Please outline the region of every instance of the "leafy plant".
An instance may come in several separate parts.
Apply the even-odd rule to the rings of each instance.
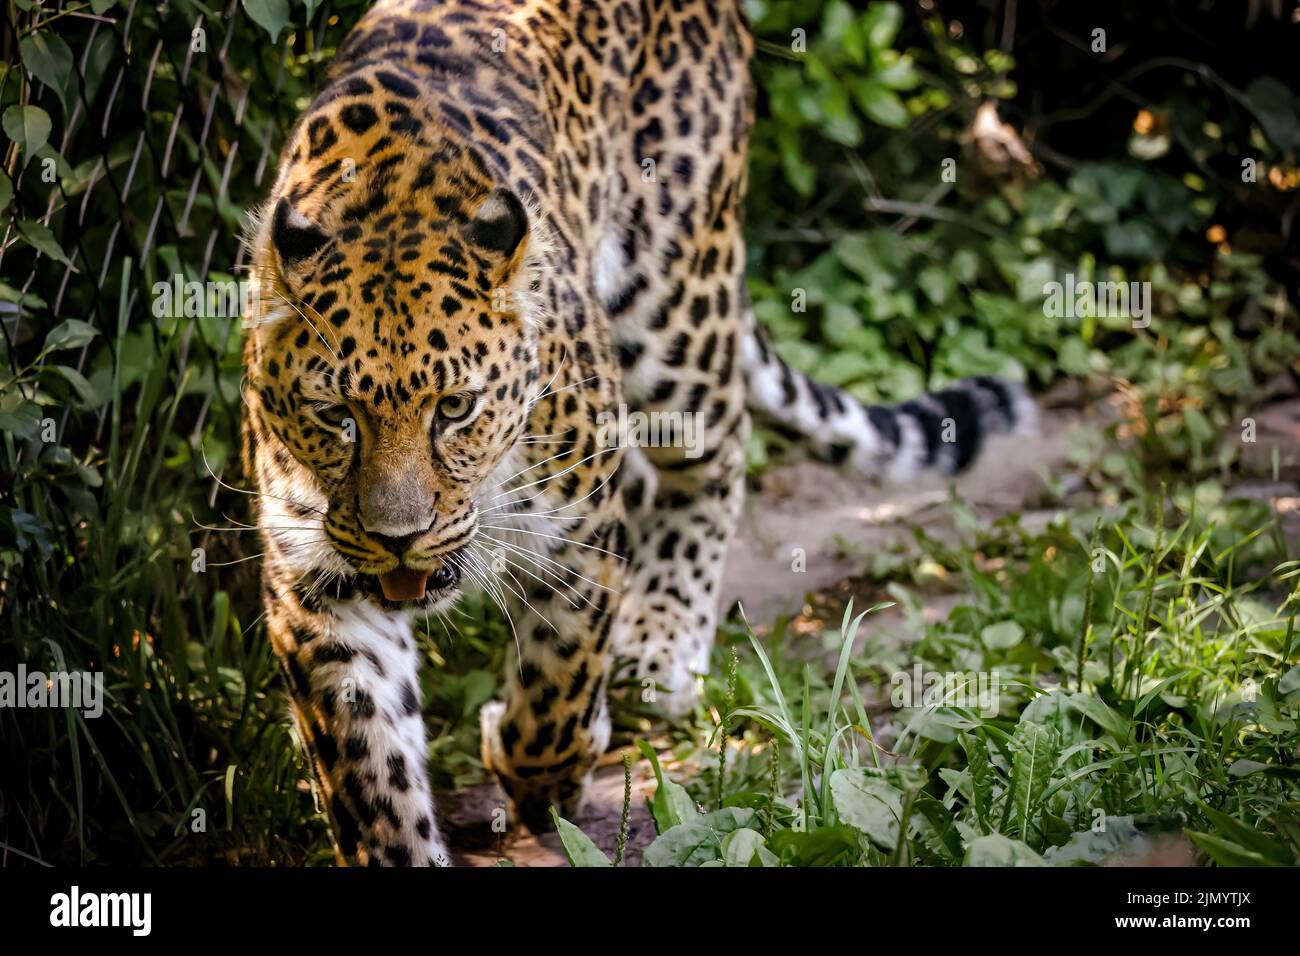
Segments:
[[[1296,860],[1298,778],[1290,764],[1300,740],[1300,641],[1294,628],[1298,588],[1292,587],[1272,613],[1251,595],[1300,576],[1296,561],[1284,562],[1249,585],[1224,583],[1222,571],[1249,565],[1250,534],[1221,551],[1210,550],[1218,527],[1190,513],[1164,532],[1140,522],[1160,510],[1134,506],[1123,519],[1091,524],[1088,535],[1061,526],[1031,537],[1004,525],[986,540],[960,548],[961,556],[1007,548],[1021,565],[1008,589],[986,586],[985,573],[969,565],[971,599],[904,653],[930,671],[985,671],[1012,693],[997,695],[995,714],[949,697],[886,715],[892,750],[883,747],[859,689],[867,672],[897,666],[857,639],[866,612],[853,616],[851,601],[835,636],[839,647],[835,675],[815,694],[809,666],[779,662],[747,627],[752,680],[736,679],[741,687],[766,679],[765,704],[752,699],[723,714],[722,726],[743,722],[736,739],[765,748],[773,735],[793,754],[792,763],[766,795],[735,781],[717,812],[703,813],[684,787],[664,774],[654,748],[638,741],[658,784],[649,802],[659,838],[646,850],[645,863],[653,866],[1096,865],[1120,855],[1140,856],[1162,841],[1184,841],[1219,865],[1290,865]],[[990,642],[990,624],[1027,601],[1060,616],[1061,629],[1020,629]],[[1087,659],[1080,686],[1073,680],[1079,635],[1090,626],[1108,660]],[[1096,575],[1096,620],[1083,621],[1079,577]],[[1091,542],[1115,542],[1104,571],[1096,570]],[[801,696],[792,708],[788,687]]]

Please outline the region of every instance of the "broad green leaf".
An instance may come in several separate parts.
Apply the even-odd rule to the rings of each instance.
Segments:
[[[850,351],[841,351],[833,354],[818,367],[818,381],[823,384],[842,387],[852,381],[869,376],[876,367],[867,356]]]
[[[866,115],[880,125],[893,129],[901,129],[907,125],[909,117],[907,111],[900,98],[892,91],[885,86],[870,79],[862,79],[852,84],[852,91],[859,106]]]
[[[962,853],[962,840],[951,812],[940,801],[928,796],[919,796],[912,801],[909,817],[910,825],[919,834],[924,845],[942,864],[954,864],[960,860]]]
[[[13,184],[7,175],[0,169],[0,211],[6,208],[12,199],[13,195]]]
[[[755,830],[747,828],[739,828],[726,835],[721,842],[721,853],[723,861],[728,867],[746,867],[751,865],[756,854],[766,849],[763,835]],[[767,851],[774,862],[776,858]]]
[[[1142,697],[1134,709],[1134,718],[1140,716],[1155,698],[1169,686],[1187,675],[1187,671],[1180,671],[1161,680]]]
[[[26,552],[34,543],[41,554],[49,555],[52,549],[48,529],[39,517],[17,508],[7,508],[0,511],[0,520],[4,520],[14,532],[14,538],[20,551]]]
[[[995,785],[997,779],[996,772],[990,762],[985,741],[981,738],[965,732],[959,738],[966,755],[972,783],[973,800],[978,822],[984,831],[988,830],[992,812]]]
[[[960,249],[955,254],[948,265],[949,271],[959,282],[966,283],[974,282],[978,275],[979,267],[979,257],[972,249]]]
[[[287,23],[289,18],[289,9],[288,0],[242,0],[242,5],[249,16],[269,34],[272,41],[277,41],[280,33]]]
[[[0,122],[6,135],[19,146],[25,157],[30,157],[47,142],[52,128],[52,123],[48,114],[39,107],[30,105],[26,106],[14,105],[5,110]]]
[[[744,826],[756,818],[756,811],[739,808],[725,808],[705,815],[697,815],[694,819],[673,827],[659,836],[646,850],[643,856],[643,865],[652,867],[699,866],[707,862],[722,860],[722,841],[726,835]]]
[[[1010,743],[1013,754],[1011,783],[1008,796],[1010,801],[1010,821],[1022,838],[1028,837],[1039,803],[1052,775],[1059,746],[1059,735],[1055,729],[1031,722],[1018,724]]]
[[[708,861],[722,858],[722,838],[715,831],[699,822],[682,823],[661,834],[649,846],[641,859],[641,866],[699,866]]]
[[[1217,835],[1189,830],[1186,835],[1215,862],[1221,866],[1234,866],[1257,867],[1278,865],[1270,858]]]
[[[816,184],[817,170],[815,165],[805,159],[802,153],[802,142],[793,129],[782,128],[778,135],[778,140],[780,147],[780,156],[786,181],[801,195],[806,197],[811,196]]]
[[[20,40],[20,51],[23,64],[35,77],[47,86],[58,96],[66,114],[70,111],[69,96],[75,96],[75,73],[73,67],[73,54],[65,41],[53,31],[41,30]]]
[[[1227,814],[1213,809],[1201,803],[1201,809],[1221,837],[1230,838],[1252,853],[1256,853],[1270,861],[1270,865],[1290,865],[1296,862],[1288,850],[1268,835]]]
[[[882,778],[870,776],[861,768],[846,768],[835,771],[830,777],[830,786],[836,812],[841,820],[863,833],[879,848],[887,851],[895,849],[899,839],[902,814],[902,792]]]
[[[1166,244],[1152,225],[1144,221],[1134,219],[1110,224],[1104,230],[1104,241],[1107,253],[1117,259],[1131,259],[1138,262],[1146,261],[1159,256],[1164,252]]]
[[[1233,762],[1228,768],[1229,775],[1235,777],[1242,777],[1268,770],[1270,766],[1269,764],[1249,759],[1240,759]]]
[[[783,865],[828,867],[839,866],[856,866],[861,862],[862,854],[861,838],[855,829],[845,826],[820,827],[810,832],[786,829],[775,832],[767,844]]]
[[[884,59],[889,64],[871,74],[872,78],[878,83],[892,90],[899,91],[905,91],[914,89],[921,84],[922,80],[921,76],[914,67],[912,60],[906,56],[898,56],[891,50]]]
[[[1300,115],[1294,93],[1282,82],[1270,76],[1260,76],[1253,80],[1246,89],[1245,94],[1248,105],[1259,121],[1269,139],[1279,148],[1284,150],[1300,145]]]
[[[955,282],[949,271],[936,266],[923,269],[918,275],[917,280],[919,286],[932,303],[941,306],[948,302],[955,291]]]
[[[101,407],[107,400],[107,396],[101,394],[84,375],[72,367],[60,365],[46,366],[47,370],[57,373],[71,384],[78,398],[83,406],[91,409]]]
[[[50,258],[69,266],[73,266],[72,262],[65,253],[49,228],[37,220],[24,220],[18,223],[18,232],[31,246]]]
[[[698,812],[694,803],[685,788],[669,779],[660,766],[657,754],[649,744],[639,739],[637,744],[642,753],[651,764],[656,777],[657,786],[656,791],[650,803],[651,812],[655,822],[657,833],[662,834],[673,827],[697,817]]]
[[[878,52],[890,47],[897,35],[903,19],[902,9],[896,2],[877,2],[872,4],[862,18],[862,24],[866,33],[868,44],[872,50]]]
[[[556,826],[566,858],[572,867],[612,867],[612,863],[587,835],[578,827],[558,814],[553,806],[550,811]]]
[[[1024,631],[1020,624],[1012,619],[983,627],[980,636],[981,641],[988,649],[1004,650],[1016,646],[1024,638]]]
[[[86,102],[93,102],[104,80],[110,65],[113,61],[117,50],[115,33],[111,31],[100,31],[91,42],[89,51],[85,55],[84,66],[81,70],[81,79],[84,83],[84,88],[79,95],[84,97]]]
[[[754,809],[738,807],[725,807],[706,814],[698,815],[695,819],[710,827],[721,836],[739,829],[756,825],[758,820],[758,814]]]
[[[35,310],[46,308],[46,303],[41,297],[30,291],[24,293],[0,280],[0,301],[16,303],[26,309]]]
[[[479,712],[480,708],[492,698],[496,687],[496,675],[480,669],[474,669],[465,673],[461,681],[460,689],[463,718],[470,719]]]
[[[79,319],[67,319],[49,333],[45,338],[45,351],[53,351],[78,348],[90,342],[98,333],[94,326]]]
[[[40,407],[32,403],[28,402],[19,405],[9,411],[0,411],[0,431],[8,432],[26,441],[36,436],[40,428],[41,418]]]
[[[1005,837],[1000,834],[991,834],[977,838],[968,847],[963,866],[972,867],[1008,867],[1045,866],[1047,862],[1023,842]]]
[[[1021,714],[1020,722],[1031,722],[1054,728],[1060,736],[1060,743],[1063,753],[1073,750],[1066,765],[1070,770],[1076,770],[1086,764],[1092,749],[1083,745],[1092,740],[1091,728],[1085,719],[1081,707],[1067,692],[1057,689],[1034,698]]]
[[[1070,700],[1082,709],[1083,713],[1104,730],[1112,735],[1120,742],[1127,740],[1131,732],[1131,722],[1125,717],[1094,696],[1077,692]]]

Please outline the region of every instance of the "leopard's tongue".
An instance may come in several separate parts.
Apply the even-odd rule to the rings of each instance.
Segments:
[[[383,593],[387,600],[393,601],[417,600],[424,597],[428,574],[399,566],[393,570],[378,576]]]

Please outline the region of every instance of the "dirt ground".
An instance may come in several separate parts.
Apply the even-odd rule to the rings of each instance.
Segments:
[[[912,544],[916,527],[940,541],[957,536],[947,488],[940,482],[887,489],[869,488],[825,465],[802,461],[775,467],[765,475],[759,492],[749,496],[741,529],[729,555],[722,591],[722,608],[739,601],[755,627],[800,610],[810,594],[833,591],[840,600],[853,595],[860,602],[878,600],[878,595],[854,594],[852,579],[862,574],[874,553]],[[981,518],[993,519],[1016,510],[1026,528],[1044,524],[1084,497],[1076,463],[1080,450],[1096,443],[1108,421],[1104,407],[1094,404],[1091,413],[1067,408],[1045,410],[1039,438],[1000,439],[986,450],[978,465],[955,484],[961,499]],[[439,798],[450,844],[456,848],[459,865],[492,866],[507,857],[516,866],[562,866],[566,864],[555,833],[538,837],[510,828],[496,833],[492,819],[502,819],[503,795],[494,782]],[[1246,456],[1265,466],[1279,448],[1283,478],[1300,478],[1300,398],[1264,408],[1257,416],[1257,441]],[[597,768],[581,828],[612,857],[623,799],[622,754],[609,753]],[[653,792],[654,778],[644,760],[633,763],[633,798],[625,865],[639,865],[641,852],[656,835],[643,798]],[[1285,516],[1288,534],[1300,541],[1300,489],[1295,480],[1246,482],[1230,490],[1233,495],[1271,501]],[[925,602],[925,616],[946,616],[959,597],[942,593]],[[870,617],[864,626],[892,631],[901,623],[903,613],[897,608]],[[1048,494],[1049,481],[1064,495]]]

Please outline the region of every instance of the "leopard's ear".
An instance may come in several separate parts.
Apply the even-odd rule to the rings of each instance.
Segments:
[[[472,244],[503,257],[508,260],[513,258],[527,235],[529,227],[527,213],[520,199],[508,189],[498,188],[491,191],[480,205],[473,219],[466,228],[466,237]]]
[[[287,198],[281,198],[276,205],[272,216],[271,231],[271,241],[284,268],[292,269],[315,255],[329,240],[329,236],[317,225],[293,207]]]

